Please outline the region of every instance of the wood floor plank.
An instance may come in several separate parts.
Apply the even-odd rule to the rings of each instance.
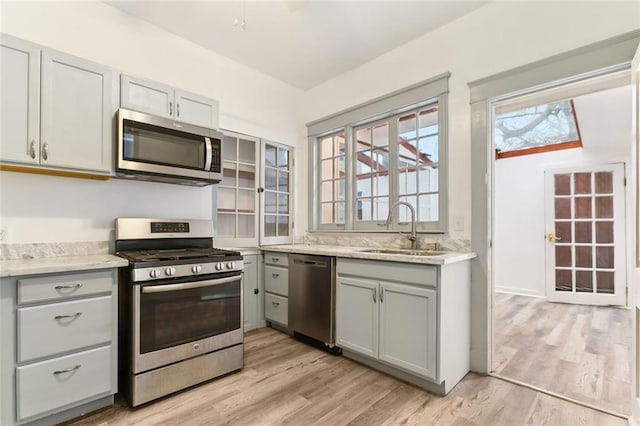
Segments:
[[[263,328],[245,334],[245,365],[242,370],[205,383],[134,409],[129,408],[120,397],[113,407],[69,422],[69,426],[180,425],[345,425],[429,425],[492,426],[590,424],[622,425],[625,421],[581,406],[577,406],[495,378],[470,373],[446,396],[438,396],[379,372],[341,356],[335,356],[311,347],[273,329]],[[602,392],[606,394],[609,386],[604,382]]]

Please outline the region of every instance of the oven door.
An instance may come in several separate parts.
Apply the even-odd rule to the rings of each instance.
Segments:
[[[164,280],[147,284],[137,284],[133,286],[133,372],[136,374],[243,342],[243,321],[241,273],[234,272],[225,274],[216,274],[193,282],[193,277],[184,279]]]

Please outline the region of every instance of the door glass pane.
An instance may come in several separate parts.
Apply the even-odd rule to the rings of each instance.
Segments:
[[[564,243],[571,243],[572,241],[571,222],[555,222],[555,233],[558,238],[560,238],[560,241]]]
[[[576,246],[575,249],[576,263],[576,267],[583,268],[593,268],[592,250],[592,246]]]
[[[595,174],[595,178],[596,194],[613,194],[613,172],[596,172]]]
[[[614,269],[614,247],[596,247],[596,268]]]
[[[289,196],[286,194],[279,193],[281,194],[278,194],[278,213],[282,214],[286,214],[289,213]]]
[[[554,174],[555,188],[555,195],[571,195],[570,188],[570,174]]]
[[[576,271],[576,292],[586,292],[593,293],[593,271]]]
[[[596,197],[596,218],[613,218],[613,196],[605,196],[603,197]]]
[[[279,172],[278,170],[278,190],[282,192],[289,192],[289,180],[290,174],[291,173],[280,170]]]
[[[556,291],[573,291],[573,279],[571,270],[556,269],[555,273],[556,277]]]
[[[571,219],[571,206],[569,198],[555,198],[555,217],[559,219]]]
[[[272,190],[276,190],[277,188],[277,171],[274,169],[269,168],[265,168],[264,172],[265,174],[265,189]]]
[[[572,267],[572,261],[571,246],[555,246],[556,258],[556,266]]]
[[[244,139],[240,139],[239,144],[239,161],[246,163],[255,164],[256,162],[255,154],[256,148],[256,142]]]
[[[575,230],[575,239],[576,243],[592,243],[592,222],[574,222]]]
[[[288,236],[289,234],[289,217],[287,216],[278,216],[278,229],[277,231],[279,236]]]
[[[264,164],[269,167],[276,167],[277,148],[274,146],[266,144],[265,149],[265,155]]]
[[[591,218],[592,216],[591,208],[592,204],[592,197],[575,197],[575,218]]]
[[[276,236],[276,216],[274,215],[266,215],[268,214],[264,215],[264,235],[267,237],[272,237]]]
[[[266,214],[267,213],[276,213],[276,203],[276,193],[271,191],[266,191],[264,192],[265,198],[264,205]]]
[[[243,238],[255,237],[255,215],[238,215],[238,237]]]
[[[252,190],[248,190],[238,189],[238,211],[244,213],[255,213],[255,192]]]
[[[235,212],[236,206],[235,189],[231,188],[217,187],[217,206],[219,211],[226,212]]]
[[[574,194],[591,194],[591,173],[574,173]]]
[[[614,294],[614,276],[615,272],[611,271],[612,272],[606,271],[597,271],[596,273],[597,289],[597,293],[610,294]]]
[[[230,214],[218,213],[217,217],[216,232],[216,237],[235,237],[235,214]]]
[[[596,243],[613,243],[613,222],[609,221],[597,221],[595,225],[596,235]]]
[[[227,135],[223,135],[223,159],[226,160],[236,161],[237,157],[236,155],[237,145],[237,138]]]
[[[236,186],[236,163],[224,161],[223,164],[223,177],[220,184],[226,186]]]
[[[238,187],[250,188],[255,189],[255,177],[256,175],[255,166],[251,165],[239,164],[238,167]]]
[[[288,169],[289,163],[289,150],[284,148],[278,148],[278,167],[281,169]]]

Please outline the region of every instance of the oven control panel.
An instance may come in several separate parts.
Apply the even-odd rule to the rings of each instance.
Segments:
[[[226,272],[241,272],[243,269],[243,260],[235,260],[237,261],[215,262],[196,264],[184,264],[169,266],[161,266],[145,268],[138,268],[132,269],[132,281],[137,282],[171,278],[176,278]]]
[[[190,227],[188,222],[150,222],[150,233],[189,233]]]

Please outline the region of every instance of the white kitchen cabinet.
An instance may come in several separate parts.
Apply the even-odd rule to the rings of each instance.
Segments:
[[[0,425],[22,424],[37,421],[54,424],[112,404],[117,388],[117,299],[117,269],[108,269],[0,278],[0,336],[3,346],[0,373]]]
[[[69,55],[44,48],[2,34],[1,119],[2,137],[0,155],[0,162],[10,165],[31,165],[42,169],[67,170],[108,175],[112,172],[113,133],[113,116],[116,110],[112,72],[109,68]]]
[[[204,127],[217,129],[219,109],[218,101],[196,94],[185,91],[160,83],[126,75],[121,75],[121,106],[124,108],[147,113],[179,121]]]
[[[243,261],[244,265],[243,274],[244,308],[244,332],[264,326],[264,289],[262,277],[262,258],[261,254],[248,254],[243,256]]]
[[[338,258],[336,266],[337,277],[336,306],[336,343],[347,356],[439,394],[446,394],[460,381],[469,370],[470,342],[470,272],[469,261],[465,261],[442,265],[433,265]]]

